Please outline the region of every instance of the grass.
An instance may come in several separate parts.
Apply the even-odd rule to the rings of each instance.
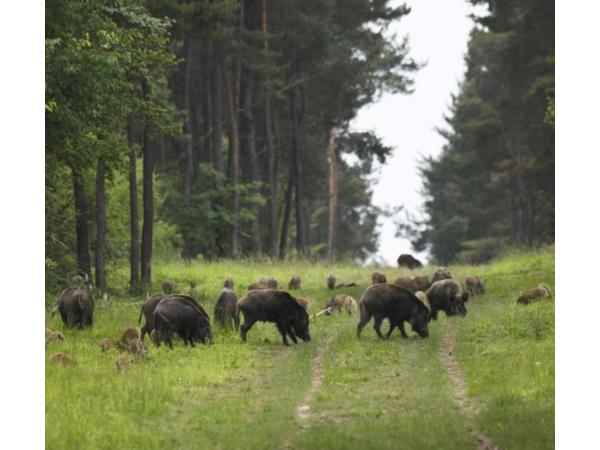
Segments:
[[[46,326],[64,332],[66,340],[46,346],[46,446],[50,449],[83,448],[184,448],[188,449],[279,448],[287,442],[291,448],[441,448],[454,449],[477,448],[465,430],[465,417],[453,400],[450,379],[437,354],[440,340],[448,326],[456,330],[456,355],[468,384],[467,395],[485,407],[477,418],[477,426],[503,448],[552,448],[554,444],[554,302],[546,300],[526,306],[515,304],[519,292],[545,281],[554,291],[554,262],[553,247],[531,254],[513,253],[490,265],[477,267],[461,266],[449,267],[456,279],[463,281],[467,274],[480,275],[486,286],[486,294],[471,299],[466,319],[442,317],[430,325],[431,338],[402,340],[397,330],[389,341],[378,341],[370,323],[358,341],[354,336],[358,316],[319,317],[311,325],[312,341],[285,349],[273,324],[255,324],[244,345],[236,333],[214,329],[215,345],[192,349],[177,341],[174,349],[149,347],[149,359],[126,372],[116,370],[117,351],[100,352],[99,341],[106,337],[116,338],[125,327],[137,324],[139,309],[133,303],[143,298],[126,296],[127,267],[112,268],[109,280],[117,288],[107,301],[98,299],[93,331],[65,331],[58,317],[47,317]],[[193,293],[212,314],[213,303],[225,277],[233,276],[238,297],[260,276],[274,276],[284,285],[294,273],[302,276],[302,294],[312,297],[318,309],[333,295],[324,287],[328,272],[333,271],[339,281],[355,281],[362,287],[339,290],[359,298],[373,270],[349,265],[333,267],[303,263],[279,265],[225,262],[224,263],[172,263],[154,266],[155,291],[163,278],[175,279],[180,291]],[[295,414],[312,382],[311,364],[318,348],[327,338],[329,345],[323,355],[323,385],[314,397],[309,418],[300,427]],[[50,354],[62,350],[77,359],[77,367],[65,367],[49,361]],[[383,271],[390,280],[408,271],[389,268]],[[413,272],[432,274],[432,267]]]

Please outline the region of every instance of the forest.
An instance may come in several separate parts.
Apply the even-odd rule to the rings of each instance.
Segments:
[[[376,101],[383,92],[410,94],[422,63],[411,58],[409,42],[390,33],[389,26],[411,13],[407,5],[392,6],[390,1],[242,0],[90,0],[46,3],[45,262],[47,288],[56,289],[77,272],[91,273],[99,291],[107,290],[106,273],[119,264],[129,264],[131,290],[151,284],[153,259],[215,260],[247,258],[363,261],[378,250],[378,218],[396,213],[373,206],[372,191],[377,169],[394,152],[374,130],[356,130],[350,125],[360,108]],[[416,251],[429,250],[432,261],[482,263],[511,246],[531,248],[554,240],[554,4],[540,0],[469,0],[487,6],[489,14],[474,18],[474,27],[469,40],[465,78],[439,131],[447,141],[439,157],[424,158],[421,169],[425,199],[423,214],[409,210],[409,220],[399,221],[399,234],[411,238]]]
[[[477,263],[487,262],[508,246],[530,249],[554,241],[555,214],[554,67],[555,42],[554,38],[555,2],[540,0],[470,0],[474,4],[486,4],[491,14],[474,18],[475,26],[471,33],[466,57],[467,69],[458,94],[453,98],[445,126],[438,131],[447,141],[439,158],[425,158],[421,168],[425,198],[424,217],[415,217],[400,224],[399,233],[412,238],[416,250],[430,249],[433,259],[442,263],[454,261]]]
[[[377,250],[377,216],[383,212],[371,204],[371,176],[375,162],[383,164],[391,151],[372,130],[353,130],[348,126],[360,107],[374,101],[381,92],[409,92],[418,64],[410,58],[407,42],[397,43],[386,33],[387,25],[409,13],[407,6],[391,7],[387,1],[342,3],[315,1],[151,1],[99,1],[49,2],[46,6],[46,269],[48,284],[60,284],[74,272],[94,273],[95,286],[105,291],[107,263],[129,261],[131,288],[151,284],[153,256],[215,259],[265,255],[273,260],[292,257],[363,259]],[[356,163],[348,164],[341,155],[353,154]]]

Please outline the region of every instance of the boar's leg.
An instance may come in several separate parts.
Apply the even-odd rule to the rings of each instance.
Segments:
[[[405,330],[404,323],[404,321],[401,321],[399,325],[400,330],[403,338],[408,338],[407,334]]]
[[[256,321],[255,319],[249,319],[245,318],[245,323],[241,326],[241,330],[240,334],[242,341],[246,342],[246,337],[247,333],[252,326],[253,326]]]
[[[384,338],[383,334],[381,332],[381,325],[383,321],[384,317],[385,316],[379,315],[375,315],[374,328],[379,338],[383,340]]]
[[[172,348],[173,350],[173,341],[172,343],[173,334],[171,331],[167,331],[166,334],[166,340],[167,344],[171,350]]]
[[[288,342],[286,334],[287,334],[287,326],[281,322],[277,321],[279,322],[276,322],[276,326],[281,335],[283,340],[283,344],[286,346],[289,346],[289,342]]]
[[[395,322],[390,322],[390,326],[388,331],[386,335],[386,339],[389,339],[393,331],[398,324]]]
[[[364,326],[369,322],[371,318],[371,314],[367,312],[363,316],[361,312],[361,318],[357,326],[356,336],[359,337]]]
[[[234,324],[236,330],[239,330],[240,325],[239,320],[239,318],[236,314],[233,318]]]
[[[299,343],[298,342],[295,334],[290,324],[289,323],[286,325],[286,329],[287,333],[295,344]]]

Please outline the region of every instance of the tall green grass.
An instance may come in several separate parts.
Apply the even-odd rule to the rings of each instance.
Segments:
[[[438,357],[437,348],[446,326],[456,329],[458,358],[468,383],[468,395],[485,407],[477,420],[478,426],[503,448],[552,448],[554,431],[554,301],[549,299],[525,306],[515,304],[519,293],[544,281],[554,289],[554,266],[553,247],[533,253],[512,253],[486,266],[453,266],[449,268],[461,283],[468,274],[480,275],[486,286],[486,294],[472,298],[468,303],[469,313],[464,319],[442,317],[430,325],[431,338],[402,340],[397,330],[389,341],[378,341],[370,323],[357,340],[354,335],[358,316],[321,316],[311,323],[312,342],[285,348],[273,324],[255,324],[244,345],[234,331],[214,329],[215,345],[190,348],[177,341],[174,349],[150,347],[148,360],[123,373],[116,370],[117,351],[102,353],[98,343],[105,337],[116,338],[126,326],[137,325],[139,309],[135,303],[144,299],[146,293],[134,297],[126,294],[127,267],[114,267],[108,277],[116,288],[107,300],[97,300],[95,328],[84,331],[64,330],[58,316],[46,318],[46,326],[63,331],[67,339],[46,347],[46,444],[49,449],[111,448],[198,448],[203,449],[278,448],[287,441],[292,448],[474,448],[465,428],[465,419],[453,400],[450,380]],[[163,278],[173,279],[181,291],[194,294],[210,313],[225,277],[233,276],[238,297],[260,276],[275,276],[284,287],[294,273],[302,277],[303,289],[297,293],[313,298],[317,310],[334,294],[326,288],[326,277],[331,270],[340,282],[356,281],[360,287],[338,290],[358,298],[370,281],[371,269],[345,264],[334,266],[304,263],[277,265],[251,262],[191,263],[171,262],[154,266],[155,292]],[[324,384],[315,397],[307,424],[298,424],[294,415],[312,381],[311,361],[325,337],[331,340],[323,358]],[[64,350],[79,362],[75,367],[64,367],[49,360],[51,353]],[[389,268],[383,270],[389,281],[409,271]],[[424,268],[412,273],[432,274],[433,268]]]

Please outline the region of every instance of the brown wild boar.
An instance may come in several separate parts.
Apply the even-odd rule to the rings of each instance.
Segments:
[[[145,335],[151,332],[154,328],[154,311],[162,299],[166,297],[164,294],[155,294],[142,303],[140,307],[140,313],[138,321],[138,325],[141,324],[142,317],[146,318],[145,319],[145,323],[141,330],[141,334],[140,338],[143,341]]]
[[[255,282],[257,283],[253,283],[248,286],[248,291],[251,291],[268,289],[267,285],[259,282]]]
[[[452,276],[449,270],[445,267],[438,267],[434,274],[433,273],[431,284],[435,283],[435,282],[447,279],[452,279]]]
[[[298,276],[294,275],[290,280],[289,284],[288,285],[288,290],[294,290],[301,289],[301,278]]]
[[[528,304],[541,299],[542,298],[552,298],[552,295],[550,289],[547,284],[543,283],[539,283],[537,287],[526,291],[520,295],[516,303],[524,304]]]
[[[431,309],[430,306],[426,293],[422,291],[417,291],[416,293],[415,291],[415,296],[429,309]]]
[[[327,278],[327,285],[328,289],[333,290],[335,287],[336,278],[335,277],[332,273],[330,273]]]
[[[233,290],[234,288],[234,282],[233,278],[229,277],[228,277],[224,280],[223,287],[225,288]]]
[[[374,272],[372,275],[372,285],[384,283],[387,283],[387,280],[385,275],[381,273],[377,272]]]
[[[307,312],[308,313],[310,313],[310,309],[313,304],[314,303],[312,299],[308,297],[297,297],[296,300]]]
[[[117,359],[116,364],[117,369],[121,371],[125,371],[132,367],[133,363],[133,361],[129,355],[123,354]]]
[[[129,347],[129,351],[136,360],[142,359],[146,359],[148,351],[146,347],[142,341],[138,338],[135,338],[130,341]]]
[[[414,293],[418,290],[418,287],[414,279],[407,277],[401,276],[396,279],[394,283],[395,284],[401,287],[403,287]]]
[[[214,316],[216,323],[223,327],[228,326],[235,327],[236,330],[239,329],[239,318],[236,311],[237,300],[238,300],[233,290],[226,288],[224,288],[220,293],[215,304],[214,312]]]
[[[128,327],[123,333],[117,344],[117,347],[123,350],[128,350],[132,339],[140,339],[140,334],[136,327]]]
[[[428,290],[431,285],[427,276],[415,276],[414,279],[415,282],[419,291],[423,291],[424,292]]]
[[[484,287],[481,281],[478,277],[467,277],[465,283],[467,292],[472,296],[485,293],[484,292]]]
[[[64,340],[64,336],[62,333],[46,328],[45,331],[45,343],[46,345],[52,342],[58,341],[60,340]]]
[[[277,289],[278,287],[278,281],[273,277],[269,277],[267,280],[267,288],[272,289]]]
[[[350,315],[354,314],[357,310],[358,309],[357,305],[357,301],[352,297],[347,295],[344,304],[344,308],[347,312]]]
[[[175,286],[173,281],[166,279],[162,281],[162,289],[164,294],[168,295],[173,293]]]
[[[76,360],[74,358],[67,354],[63,352],[59,352],[50,356],[50,361],[64,365],[69,365],[73,366],[77,364]]]
[[[330,299],[326,306],[329,310],[324,314],[330,315],[336,312],[340,313],[344,310],[351,315],[356,311],[357,307],[356,300],[350,296],[343,294],[339,294]]]
[[[112,339],[106,338],[107,339],[103,339],[100,343],[100,346],[102,350],[102,352],[106,352],[116,347],[117,343],[117,342]]]

